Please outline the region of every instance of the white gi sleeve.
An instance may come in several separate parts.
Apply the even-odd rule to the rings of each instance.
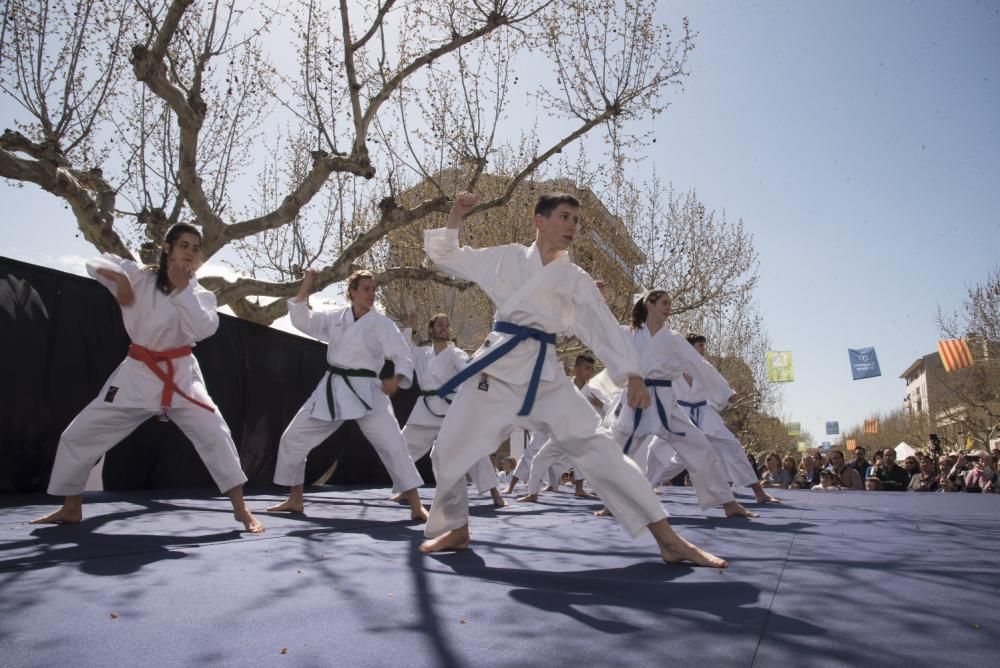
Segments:
[[[318,313],[310,309],[307,300],[300,301],[288,299],[288,309],[291,323],[302,332],[320,341],[328,343],[330,339],[329,332],[329,313]]]
[[[613,382],[620,385],[627,383],[628,375],[642,376],[638,354],[629,335],[615,319],[603,298],[590,277],[583,273],[584,278],[578,280],[574,298],[576,313],[574,331],[584,344],[592,350],[596,356],[603,361]]]
[[[396,326],[389,318],[382,316],[379,321],[376,331],[385,357],[393,362],[395,367],[395,374],[403,377],[398,386],[403,389],[411,387],[414,368],[414,363],[410,345]]]
[[[428,256],[434,263],[456,276],[476,283],[491,295],[490,287],[495,283],[501,258],[507,247],[499,246],[478,249],[467,246],[458,246],[459,229],[439,228],[424,231],[424,247]]]
[[[681,358],[685,371],[691,375],[698,383],[702,395],[715,409],[720,410],[728,404],[729,399],[734,393],[728,383],[715,367],[701,356],[682,336],[674,334],[676,341],[671,352],[676,354]]]
[[[86,269],[89,275],[110,291],[117,298],[117,283],[97,273],[99,268],[126,275],[134,285],[138,274],[144,270],[134,261],[125,259],[110,253],[104,253],[100,257],[87,259],[86,264]]]
[[[170,296],[170,300],[175,307],[179,316],[182,331],[197,341],[207,338],[217,331],[219,320],[217,310],[217,301],[214,293],[199,286],[193,278],[183,290],[175,290]]]

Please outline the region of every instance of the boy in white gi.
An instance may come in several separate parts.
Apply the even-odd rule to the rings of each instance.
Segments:
[[[394,487],[410,505],[412,520],[426,521],[427,515],[416,488],[423,482],[413,463],[393,412],[389,398],[398,388],[410,386],[413,367],[409,346],[392,320],[374,309],[376,286],[371,272],[359,269],[348,278],[348,297],[350,305],[341,309],[320,313],[310,310],[308,303],[317,272],[308,269],[296,296],[288,301],[290,318],[293,325],[304,333],[328,344],[326,372],[310,397],[292,420],[281,437],[274,479],[275,484],[291,486],[290,495],[286,501],[271,507],[269,511],[304,512],[303,490],[307,455],[348,420],[355,420],[368,441],[372,444],[392,479]],[[395,376],[379,382],[378,374],[387,358],[395,364]]]
[[[707,396],[725,403],[733,393],[719,373],[709,364],[680,336],[665,326],[671,307],[670,296],[663,290],[652,290],[637,301],[632,312],[631,335],[634,348],[638,353],[645,385],[652,388],[654,404],[649,410],[635,409],[622,400],[613,429],[626,454],[638,446],[647,435],[657,435],[648,448],[653,457],[659,443],[667,442],[685,461],[701,506],[705,509],[715,506],[722,506],[727,516],[756,517],[736,501],[728,482],[728,476],[715,450],[691,421],[688,413],[677,406],[673,388],[675,383],[684,382],[682,374],[686,373],[700,382]]]
[[[416,313],[408,315],[407,328],[403,330],[403,337],[409,342],[421,394],[402,430],[412,461],[416,462],[431,450],[452,398],[437,396],[437,389],[464,368],[470,357],[451,342],[450,321],[446,313],[438,313],[429,321],[428,330],[431,341],[431,346],[418,346],[412,343],[412,331],[416,323]],[[490,493],[495,507],[505,507],[506,502],[496,487],[499,483],[496,469],[488,456],[479,460],[469,472],[480,494]],[[392,500],[400,500],[400,496]]]
[[[218,326],[215,294],[198,286],[194,273],[200,261],[201,232],[190,224],[177,223],[166,233],[158,267],[143,268],[132,261],[109,254],[87,261],[87,272],[112,292],[122,309],[123,323],[131,341],[127,357],[114,372],[94,400],[72,421],[61,436],[48,488],[49,494],[66,496],[61,509],[37,519],[32,523],[76,523],[82,520],[82,496],[88,474],[101,456],[149,418],[158,414],[162,420],[172,420],[191,441],[219,489],[230,497],[235,517],[252,533],[264,532],[264,526],[247,510],[243,496],[244,475],[229,428],[206,390],[192,346],[215,333]]]
[[[736,398],[736,393],[729,389],[725,404],[718,400],[727,393],[725,389],[714,398],[703,391],[700,382],[685,373],[684,382],[679,382],[677,403],[683,409],[688,410],[691,420],[706,437],[719,456],[728,475],[728,479],[734,488],[749,486],[754,491],[757,503],[781,503],[764,491],[758,478],[747,458],[744,448],[726,426],[719,412]],[[668,450],[653,449],[647,468],[647,477],[654,485],[665,479],[673,478],[685,468],[684,460],[674,452],[665,462],[658,459],[670,454]],[[685,339],[703,358],[706,353],[707,340],[703,335],[689,334]]]
[[[649,400],[635,353],[588,274],[570,261],[567,253],[579,226],[579,202],[569,195],[541,196],[535,208],[536,241],[530,248],[517,244],[480,249],[458,246],[460,223],[479,201],[477,196],[464,192],[457,197],[445,228],[425,232],[425,249],[430,259],[443,269],[478,284],[498,306],[494,328],[465,371],[441,388],[442,394],[464,381],[442,426],[432,457],[438,487],[425,531],[429,539],[420,548],[423,553],[468,548],[470,539],[465,471],[516,426],[545,430],[568,449],[574,465],[588,473],[591,484],[631,536],[649,528],[665,561],[724,568],[727,562],[694,546],[674,532],[664,510],[639,469],[622,455],[607,431],[600,428],[598,415],[559,370],[554,348],[556,333],[574,333],[601,358],[619,381],[626,382],[629,406],[648,406]]]

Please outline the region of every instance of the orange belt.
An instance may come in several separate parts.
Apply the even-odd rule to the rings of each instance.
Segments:
[[[192,354],[192,348],[188,346],[165,351],[154,351],[132,343],[129,347],[128,356],[144,363],[164,384],[161,396],[161,408],[164,417],[167,416],[172,403],[172,397],[175,392],[190,402],[211,412],[215,412],[214,407],[196,400],[182,391],[174,381],[174,368],[172,360],[187,356]],[[166,370],[162,369],[159,365],[160,361],[166,363]]]

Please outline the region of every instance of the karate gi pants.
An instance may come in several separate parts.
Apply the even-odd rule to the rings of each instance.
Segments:
[[[49,494],[63,496],[75,496],[83,493],[89,473],[102,455],[116,445],[146,420],[159,414],[159,409],[115,406],[98,397],[80,412],[61,435],[48,489]],[[227,424],[217,408],[215,412],[189,404],[181,397],[170,410],[170,418],[191,442],[210,473],[220,492],[226,492],[246,482],[247,478],[241,467],[236,447]]]
[[[585,474],[580,470],[573,467],[572,463],[564,449],[550,438],[542,446],[532,461],[528,481],[528,493],[535,495],[539,494],[543,477],[548,470],[550,483],[553,489],[558,489],[558,483],[552,484],[552,471],[556,471],[557,480],[561,478],[562,473],[574,468],[574,476],[576,480],[585,480]]]
[[[407,445],[393,413],[390,400],[382,391],[372,392],[372,411],[356,420],[361,431],[374,448],[390,476],[395,491],[407,491],[418,487],[422,484],[422,480],[409,454]],[[289,486],[304,484],[307,454],[342,426],[344,420],[329,421],[312,417],[313,399],[309,399],[297,413],[281,437],[274,479],[275,484]]]
[[[401,432],[406,441],[411,460],[415,463],[423,456],[430,452],[440,430],[440,426],[406,425]],[[484,494],[488,493],[499,484],[497,473],[489,457],[488,455],[479,460],[468,472],[479,493]]]
[[[544,444],[550,440],[548,433],[538,432],[534,432],[515,468],[512,475],[522,481],[526,481],[530,480],[534,460],[540,451]],[[559,474],[551,465],[548,469],[548,474],[549,484],[554,487],[558,487],[559,479]],[[543,470],[539,470],[539,476],[544,475]]]
[[[700,430],[689,421],[675,418],[675,413],[670,414],[671,429],[685,432],[683,437],[670,432],[668,440],[659,434],[650,442],[646,468],[647,478],[652,485],[658,484],[665,479],[672,478],[686,468],[702,509],[720,506],[735,499],[729,484],[728,474],[715,448]]]
[[[649,524],[666,518],[667,514],[637,466],[625,457],[608,432],[599,426],[599,419],[585,398],[578,393],[570,379],[540,382],[531,415],[517,416],[528,388],[488,377],[488,390],[482,390],[477,382],[466,382],[460,389],[445,419],[431,456],[437,481],[437,489],[424,535],[432,538],[468,524],[468,501],[464,475],[473,463],[487,453],[515,427],[546,431],[565,448],[574,466],[588,472],[591,485],[612,511],[615,518],[630,535],[637,536]]]

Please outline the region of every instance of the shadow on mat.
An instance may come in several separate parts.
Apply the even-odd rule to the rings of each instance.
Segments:
[[[85,517],[79,524],[41,525],[30,534],[35,540],[22,540],[4,544],[3,551],[25,548],[33,549],[34,554],[0,560],[0,572],[42,568],[64,562],[79,562],[80,571],[93,575],[112,576],[134,573],[144,566],[160,561],[184,558],[188,554],[176,548],[230,541],[239,538],[243,532],[237,529],[218,533],[194,535],[161,535],[138,532],[134,534],[106,534],[95,531],[106,524],[159,511],[175,511],[179,508],[171,504],[154,501],[144,501],[142,508]]]
[[[451,569],[458,575],[510,585],[510,598],[539,611],[562,614],[596,631],[611,634],[641,633],[650,629],[617,619],[607,619],[587,612],[586,608],[623,607],[648,613],[653,620],[658,615],[690,612],[713,617],[705,623],[715,627],[712,632],[759,634],[759,625],[747,623],[750,617],[756,615],[762,619],[768,612],[757,604],[763,591],[748,583],[722,580],[725,574],[719,574],[720,582],[676,582],[677,578],[690,574],[695,568],[647,561],[620,568],[593,569],[559,572],[490,567],[472,550],[428,556]],[[782,618],[786,633],[798,635],[814,635],[823,631],[820,627],[792,618]]]

